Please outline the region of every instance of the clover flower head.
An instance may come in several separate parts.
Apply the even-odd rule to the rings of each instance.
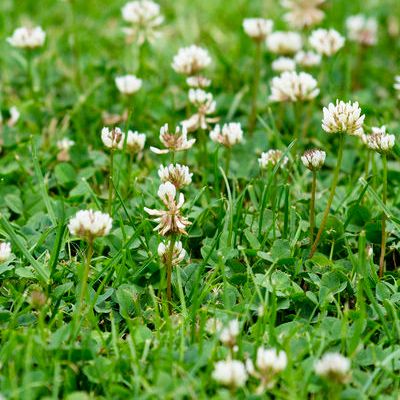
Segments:
[[[158,171],[158,174],[162,182],[170,182],[178,189],[188,185],[192,182],[192,174],[187,166],[178,164],[171,164],[165,167],[161,165]]]
[[[216,125],[210,133],[210,137],[212,141],[219,143],[227,147],[231,147],[236,144],[243,142],[243,131],[240,123],[231,122],[223,125],[221,130],[220,125]]]
[[[11,244],[7,242],[0,242],[0,263],[7,261],[11,256]]]
[[[102,131],[101,132],[101,138],[103,142],[103,143],[107,148],[114,149],[120,147],[120,143],[124,142],[125,135],[121,130],[121,129],[117,127],[110,129],[107,127],[103,127]]]
[[[174,266],[179,264],[183,261],[186,256],[186,252],[183,248],[182,243],[181,241],[176,241],[174,244],[172,255],[172,265]],[[168,255],[168,251],[170,247],[170,243],[171,242],[167,241],[165,243],[163,242],[160,243],[157,250],[162,263],[167,265],[168,261],[167,259]]]
[[[377,152],[382,154],[387,153],[394,147],[395,143],[395,136],[391,134],[386,133],[386,126],[380,127],[372,127],[372,133],[368,135],[362,135],[362,139],[369,149]]]
[[[76,213],[76,215],[69,220],[68,228],[71,234],[88,240],[92,240],[97,237],[104,236],[108,235],[112,227],[112,219],[107,213],[103,213],[99,211],[89,210],[81,210]]]
[[[368,18],[361,14],[348,17],[346,21],[346,25],[348,36],[351,41],[357,42],[363,45],[370,46],[377,44],[377,34],[378,26],[376,18]]]
[[[240,387],[244,386],[248,378],[245,366],[243,362],[236,360],[228,359],[224,361],[220,361],[216,362],[214,366],[214,370],[212,374],[213,379],[219,383],[226,386],[234,388]]]
[[[119,76],[115,78],[115,83],[117,87],[118,90],[123,94],[130,95],[135,93],[141,89],[142,85],[142,80],[138,78],[134,75],[126,75],[122,76]]]
[[[178,73],[190,76],[197,75],[201,71],[208,67],[211,63],[211,58],[207,50],[201,47],[195,45],[191,45],[191,46],[180,48],[177,54],[173,57],[172,68]]]
[[[289,159],[285,155],[283,158],[283,152],[279,150],[271,149],[266,152],[263,152],[258,160],[261,169],[265,169],[269,167],[270,166],[275,166],[281,159],[280,167],[282,168],[288,163]]]
[[[321,169],[324,164],[326,156],[326,155],[325,151],[317,149],[311,149],[313,150],[308,150],[301,156],[301,160],[304,166],[312,171],[315,171]]]
[[[349,380],[350,374],[349,375],[351,365],[350,360],[339,353],[332,353],[325,353],[322,358],[315,363],[314,367],[316,374],[329,380],[333,381],[337,383],[345,383]]]
[[[146,139],[146,135],[144,133],[140,133],[136,131],[134,132],[130,130],[126,133],[126,137],[125,141],[120,141],[118,144],[118,148],[123,149],[126,145],[126,149],[129,153],[134,154],[139,153],[143,150],[145,143]]]
[[[305,68],[308,68],[320,65],[321,61],[321,55],[312,51],[300,51],[296,54],[294,59],[297,64]]]
[[[305,101],[314,99],[319,93],[318,85],[316,80],[310,74],[303,72],[298,73],[294,71],[290,72],[284,72],[278,77],[274,77],[271,82],[271,93],[269,100],[273,102],[290,102]]]
[[[268,36],[266,40],[266,44],[268,49],[273,53],[283,55],[288,55],[293,54],[299,51],[303,44],[301,36],[299,33],[290,31],[275,31]]]
[[[222,343],[227,346],[232,347],[236,344],[236,340],[240,332],[240,328],[239,321],[236,319],[229,321],[229,323],[220,331],[219,338]]]
[[[194,76],[191,76],[186,79],[186,82],[189,87],[196,89],[203,89],[209,87],[211,83],[211,80],[205,77],[198,75]]]
[[[46,34],[40,26],[33,28],[23,27],[17,28],[13,33],[11,37],[7,38],[7,42],[12,46],[17,48],[32,49],[38,48],[43,46],[44,42],[45,42]]]
[[[268,19],[258,18],[248,18],[243,20],[243,28],[246,34],[251,38],[256,41],[262,41],[266,39],[268,35],[272,32],[273,26],[273,21]]]
[[[323,20],[325,15],[323,11],[318,8],[326,1],[324,0],[281,0],[281,5],[289,11],[284,15],[284,19],[292,28],[299,29],[305,28],[319,23]]]
[[[343,36],[340,33],[333,29],[317,29],[312,32],[309,38],[309,42],[312,48],[320,54],[327,56],[331,56],[336,53],[344,46],[345,40]]]
[[[359,106],[358,102],[350,102],[346,103],[337,99],[336,104],[331,103],[326,107],[323,108],[323,115],[322,126],[323,130],[329,133],[347,133],[347,134],[359,136],[363,134],[363,123],[366,115],[361,115],[361,109]]]
[[[150,150],[157,154],[166,154],[170,152],[170,151],[174,152],[183,151],[191,148],[196,141],[196,139],[187,140],[187,128],[184,126],[180,127],[176,127],[175,133],[169,132],[169,128],[168,124],[166,124],[160,128],[160,134],[159,138],[162,143],[167,149],[159,149],[154,147],[150,147]]]

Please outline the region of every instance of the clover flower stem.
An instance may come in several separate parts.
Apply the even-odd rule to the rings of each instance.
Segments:
[[[172,235],[171,237],[169,246],[168,251],[166,263],[167,285],[167,298],[169,314],[171,314],[172,310],[172,304],[171,306],[172,296],[172,272],[173,256],[175,243],[176,239],[175,235]]]
[[[128,159],[127,172],[127,189],[128,195],[130,192],[130,186],[131,182],[132,168],[134,161],[134,155],[133,153],[129,153]]]
[[[311,190],[310,211],[310,243],[313,243],[314,236],[315,218],[315,205],[316,187],[316,183],[317,173],[314,169],[312,172],[312,183]]]
[[[381,246],[381,250],[379,266],[379,277],[382,278],[384,272],[384,268],[386,249],[386,216],[385,211],[383,211],[382,218],[382,227]],[[386,154],[382,154],[383,172],[383,184],[382,201],[384,205],[386,205],[387,199],[387,158]]]
[[[225,162],[225,166],[226,176],[229,177],[230,161],[231,161],[232,149],[229,147],[227,147],[225,157],[226,157]]]
[[[249,134],[252,135],[256,126],[257,116],[257,99],[259,83],[260,79],[261,67],[261,62],[262,52],[261,41],[256,42],[256,47],[254,63],[254,75],[252,91],[251,109],[251,113],[250,113],[248,126]]]
[[[28,50],[26,51],[27,57],[26,55],[27,67],[27,78],[29,83],[30,93],[31,91],[31,96],[34,97],[34,91],[35,93],[34,84],[33,64],[33,57],[32,50]]]
[[[113,179],[114,159],[114,149],[111,149],[110,156],[110,167],[108,183],[108,192],[109,190],[108,197],[108,214],[112,216],[112,209],[113,189]]]
[[[365,164],[365,178],[367,178],[369,173],[369,167],[370,161],[372,154],[372,152],[371,151],[367,151],[367,156]]]
[[[345,138],[345,134],[341,132],[340,137],[338,155],[336,166],[331,186],[330,193],[326,207],[323,216],[320,227],[317,234],[316,238],[312,246],[309,256],[309,258],[312,258],[316,251],[323,231],[325,227],[330,210],[334,197],[339,176],[340,168],[342,163],[343,153]]]

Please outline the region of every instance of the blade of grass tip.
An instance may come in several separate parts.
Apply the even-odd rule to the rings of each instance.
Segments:
[[[228,198],[228,208],[227,212],[228,220],[228,240],[227,244],[230,248],[232,240],[233,222],[233,203],[231,191],[228,180],[223,169],[220,166],[219,168],[224,180],[227,192]]]
[[[228,121],[232,120],[243,98],[248,91],[249,89],[247,85],[245,85],[235,96],[228,111],[226,119]]]
[[[24,256],[31,264],[38,274],[40,278],[43,282],[47,284],[49,279],[49,272],[43,268],[41,264],[36,261],[26,248],[18,237],[13,228],[6,218],[0,213],[0,223],[2,227],[6,232],[10,238],[12,243],[19,249]]]
[[[94,192],[93,190],[85,178],[81,178],[82,183],[83,182],[90,194],[92,199],[96,205],[96,207],[100,210],[102,210],[102,206],[97,196]]]
[[[37,180],[41,196],[46,207],[48,214],[54,226],[57,222],[56,218],[55,213],[51,204],[51,201],[49,197],[47,192],[44,178],[40,167],[38,158],[36,148],[33,142],[33,140],[31,137],[31,142],[32,156],[34,168],[35,176]]]

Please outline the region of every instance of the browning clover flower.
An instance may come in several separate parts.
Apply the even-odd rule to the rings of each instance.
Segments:
[[[114,149],[115,149],[121,146],[119,145],[124,142],[124,134],[121,130],[121,129],[117,127],[110,130],[108,127],[103,127],[102,131],[101,132],[101,138],[103,142],[103,143],[107,148]]]
[[[284,55],[288,55],[293,54],[297,52],[301,49],[302,45],[302,39],[300,34],[296,32],[288,31],[275,31],[268,36],[266,42],[267,47],[272,53]]]
[[[11,37],[7,38],[7,42],[12,46],[17,48],[32,49],[42,47],[45,41],[46,34],[40,26],[33,28],[21,27],[16,29],[13,33]]]
[[[183,248],[181,240],[174,243],[174,245],[172,257],[172,266],[178,265],[179,264],[183,261],[186,256],[186,252]],[[167,258],[168,256],[168,251],[170,247],[170,242],[168,241],[165,243],[160,243],[158,247],[158,254],[163,264],[167,264],[168,260]]]
[[[147,41],[152,42],[159,37],[159,33],[157,30],[162,23],[164,19],[160,12],[160,6],[156,3],[150,0],[139,0],[128,2],[121,10],[123,19],[132,25],[123,29],[127,37],[128,41],[135,41],[140,45]]]
[[[269,100],[273,102],[284,102],[288,101],[293,102],[311,100],[315,98],[319,94],[319,90],[317,86],[317,82],[310,74],[303,72],[298,73],[293,71],[294,72],[284,72],[278,77],[273,77],[271,85],[271,93]]]
[[[316,374],[334,382],[339,383],[346,383],[350,378],[350,360],[339,353],[326,353],[322,358],[315,363],[314,367]]]
[[[311,149],[313,150],[308,150],[301,156],[301,160],[304,166],[309,169],[309,170],[314,171],[321,169],[324,164],[326,156],[326,154],[324,151],[317,149]]]
[[[352,102],[345,103],[342,101],[337,100],[335,104],[331,103],[326,107],[323,108],[323,115],[322,126],[323,130],[329,133],[345,133],[358,136],[363,134],[363,123],[366,115],[361,115],[361,109],[359,106],[358,102],[350,103]]]
[[[339,51],[344,45],[345,41],[344,37],[340,35],[340,33],[333,29],[325,30],[327,29],[317,29],[312,32],[309,38],[309,43],[318,53],[322,55],[331,56]]]
[[[208,128],[209,124],[216,122],[219,118],[211,118],[206,116],[215,113],[216,107],[216,103],[213,97],[212,93],[208,93],[201,89],[190,89],[189,94],[189,101],[197,108],[197,112],[187,120],[182,121],[182,126],[186,127],[186,128],[190,133],[200,128],[204,130]]]
[[[268,35],[272,32],[273,26],[273,21],[268,19],[258,18],[248,18],[243,20],[243,28],[246,34],[251,38],[256,41],[262,41],[266,39]]]
[[[377,34],[378,26],[376,18],[368,18],[361,14],[352,16],[348,17],[346,21],[346,25],[348,36],[351,41],[357,42],[363,45],[370,46],[377,44]]]
[[[190,173],[189,168],[186,166],[178,164],[171,164],[165,167],[162,165],[159,167],[158,174],[160,178],[163,183],[168,182],[172,183],[176,188],[176,189],[180,189],[184,186],[189,185],[192,181],[192,173]]]
[[[388,153],[394,147],[395,143],[395,136],[391,134],[386,134],[386,126],[379,127],[372,127],[372,134],[362,136],[362,141],[366,144],[368,148],[382,154],[383,153]]]
[[[227,147],[231,147],[236,144],[243,142],[243,131],[240,123],[229,123],[223,125],[222,130],[220,125],[216,125],[210,133],[210,137],[212,141],[219,143]]]
[[[292,28],[299,29],[305,28],[319,23],[323,20],[325,15],[323,11],[318,8],[320,6],[326,1],[324,0],[281,0],[281,3],[284,8],[288,9],[288,12],[284,15],[284,19]]]
[[[144,209],[151,217],[157,217],[153,220],[159,224],[153,229],[161,235],[165,236],[169,234],[182,234],[187,235],[185,228],[191,224],[186,218],[182,216],[180,210],[184,203],[184,196],[181,192],[178,197],[178,202],[176,202],[176,196],[177,194],[175,186],[171,182],[167,182],[160,185],[158,192],[159,197],[167,208],[167,210],[150,209],[146,207]]]
[[[57,160],[60,161],[65,162],[70,160],[70,156],[69,151],[71,147],[75,144],[75,142],[67,138],[63,138],[62,140],[57,141],[57,148],[60,150],[57,156]]]
[[[115,78],[115,83],[119,92],[123,94],[130,95],[135,93],[141,89],[142,85],[142,80],[138,78],[134,75],[125,75],[123,76],[119,76]]]
[[[181,48],[179,49],[178,53],[174,56],[172,64],[172,68],[178,73],[190,76],[196,75],[201,71],[208,67],[211,63],[211,58],[207,50],[201,47],[194,45],[190,45],[192,46]]]
[[[266,152],[263,152],[258,160],[261,169],[265,169],[269,166],[275,166],[281,159],[280,167],[282,168],[286,165],[289,160],[287,156],[283,157],[283,151],[271,149]]]
[[[73,218],[71,218],[69,223],[68,228],[71,234],[82,238],[90,241],[97,237],[104,236],[108,235],[112,227],[112,219],[107,213],[103,213],[99,211],[87,210],[79,210]]]
[[[166,154],[170,152],[174,152],[183,151],[191,148],[196,141],[196,139],[187,140],[187,130],[185,126],[182,126],[182,131],[179,125],[176,129],[174,134],[169,132],[168,124],[165,124],[160,130],[160,140],[167,149],[159,149],[154,147],[150,147],[151,151],[157,154]]]
[[[143,149],[145,144],[146,139],[146,135],[142,133],[138,133],[137,131],[133,132],[134,131],[129,130],[126,135],[126,141],[125,139],[126,145],[123,140],[118,143],[118,147],[119,149],[123,149],[125,145],[127,151],[132,154],[140,153]]]

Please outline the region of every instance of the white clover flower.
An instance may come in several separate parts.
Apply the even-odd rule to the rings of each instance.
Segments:
[[[129,130],[126,135],[126,140],[123,140],[119,141],[118,146],[119,149],[123,149],[126,145],[126,150],[130,153],[134,154],[138,153],[142,151],[144,147],[146,139],[146,135],[142,133],[138,133],[137,131],[133,132],[134,131]]]
[[[229,359],[225,361],[220,361],[216,362],[214,366],[214,370],[212,374],[213,379],[219,383],[229,387],[235,388],[244,386],[248,378],[245,366],[241,361]]]
[[[71,147],[76,143],[68,138],[64,138],[58,141],[57,142],[57,148],[60,150],[57,156],[57,160],[60,161],[65,162],[70,160],[70,156],[69,151]]]
[[[9,110],[9,117],[6,122],[6,124],[8,127],[12,127],[16,125],[20,117],[20,113],[17,108],[18,107],[12,106]],[[0,111],[0,127],[2,126],[3,122],[3,118]]]
[[[398,94],[400,99],[400,75],[396,76],[395,77],[395,82],[393,86],[396,91],[398,92]]]
[[[140,90],[142,86],[142,80],[138,78],[134,75],[125,75],[123,76],[119,76],[115,78],[115,83],[117,87],[117,88],[122,94],[126,94],[128,95],[133,94]]]
[[[328,56],[331,56],[339,51],[344,45],[345,41],[344,37],[340,35],[340,33],[333,29],[325,30],[327,29],[317,29],[312,32],[309,38],[309,42],[311,46],[315,50],[320,54]]]
[[[187,83],[189,87],[193,88],[197,88],[201,89],[209,87],[211,83],[211,80],[206,78],[202,76],[191,76],[186,79],[186,83]]]
[[[296,32],[288,31],[275,31],[268,36],[266,42],[267,48],[273,53],[284,55],[294,54],[300,50],[302,46],[302,39],[300,34]]]
[[[212,93],[206,92],[201,89],[189,89],[189,101],[197,108],[197,112],[189,118],[181,122],[182,126],[183,126],[190,132],[194,131],[200,128],[204,130],[208,128],[209,124],[217,121],[218,119],[214,117],[208,117],[208,115],[215,113],[216,107],[216,103],[213,97]]]
[[[314,25],[319,23],[323,20],[325,15],[323,11],[318,8],[320,6],[326,1],[324,0],[281,0],[282,6],[289,10],[284,16],[284,19],[291,27],[296,29],[300,28],[300,29]]]
[[[177,240],[174,244],[173,252],[171,261],[173,266],[180,264],[184,259],[186,256],[186,252],[184,248],[183,250],[182,242]],[[170,246],[170,242],[168,241],[165,243],[161,242],[158,247],[158,255],[160,258],[163,264],[167,264],[168,263],[167,256],[168,258],[168,253]]]
[[[192,181],[192,173],[190,173],[189,168],[186,166],[178,164],[171,164],[165,167],[162,165],[159,167],[158,174],[162,182],[171,182],[178,190],[184,186],[189,185]]]
[[[316,374],[330,380],[340,383],[345,383],[348,381],[350,374],[349,375],[351,363],[349,359],[343,356],[339,353],[325,353],[322,358],[315,363],[314,367]]]
[[[7,242],[0,242],[0,263],[2,263],[8,260],[11,256],[11,244]]]
[[[296,63],[294,59],[286,57],[280,57],[273,61],[271,66],[273,71],[279,72],[280,73],[288,71],[294,71],[296,68]]]
[[[19,48],[32,49],[42,47],[45,41],[46,34],[40,26],[33,28],[21,27],[16,29],[13,33],[11,37],[7,38],[7,41],[11,46]]]
[[[386,126],[380,127],[372,127],[372,134],[366,135],[362,135],[362,139],[369,149],[373,150],[379,153],[388,153],[394,147],[395,143],[395,136],[391,134],[386,134]]]
[[[114,149],[120,147],[120,143],[124,142],[125,135],[121,130],[121,129],[117,127],[110,130],[108,127],[103,127],[101,133],[101,138],[103,143],[107,148]]]
[[[112,227],[112,219],[107,213],[103,213],[99,211],[87,210],[79,210],[75,216],[71,218],[69,223],[68,228],[71,234],[88,240],[92,240],[96,237],[104,236],[108,235]]]
[[[182,126],[182,131],[180,126],[176,127],[175,134],[169,132],[168,124],[165,124],[160,130],[160,140],[167,149],[159,149],[154,147],[150,147],[151,151],[157,154],[166,154],[172,151],[172,152],[183,151],[191,148],[196,141],[196,139],[187,140],[187,130],[185,126]]]
[[[256,41],[262,41],[266,39],[268,35],[272,32],[273,26],[273,21],[268,19],[258,18],[248,18],[243,20],[243,28],[246,34],[251,38]]]
[[[310,74],[303,72],[298,73],[293,71],[291,72],[284,72],[278,77],[274,77],[271,82],[271,93],[269,100],[273,102],[293,102],[311,100],[315,98],[320,92],[317,86],[317,82]]]
[[[159,197],[167,208],[167,210],[150,209],[146,207],[143,208],[149,215],[155,217],[153,220],[159,224],[153,229],[159,232],[159,234],[164,236],[168,234],[178,233],[187,235],[185,228],[191,224],[187,219],[181,215],[180,210],[184,203],[184,196],[181,192],[178,197],[178,202],[176,202],[176,196],[177,194],[175,186],[171,182],[167,182],[160,185],[158,192]]]
[[[236,340],[240,332],[240,328],[239,321],[235,319],[236,320],[233,320],[229,321],[228,325],[221,330],[219,338],[222,343],[227,346],[232,347],[236,344]]]
[[[205,328],[206,332],[211,335],[215,334],[219,332],[223,329],[223,325],[221,321],[217,318],[210,318],[206,321]]]
[[[324,164],[326,157],[326,152],[318,149],[311,149],[313,150],[308,150],[301,156],[301,160],[304,166],[312,171],[315,171],[321,169]]]
[[[279,150],[271,149],[266,152],[263,152],[258,160],[261,169],[265,169],[269,166],[275,166],[281,159],[280,166],[282,168],[286,165],[289,160],[285,155],[283,158],[283,152]]]
[[[273,375],[278,373],[282,371],[286,368],[287,364],[287,357],[285,351],[278,351],[275,349],[265,349],[261,346],[257,351],[256,366],[260,372],[264,375]]]
[[[371,46],[377,44],[377,34],[378,26],[376,18],[368,18],[361,14],[348,17],[346,21],[346,26],[349,39],[353,41],[357,42],[363,45]]]
[[[179,49],[178,53],[174,56],[172,64],[172,68],[178,73],[190,76],[197,75],[201,71],[208,67],[211,63],[211,58],[207,50],[201,47],[194,45],[190,45],[192,46],[181,48]]]
[[[124,28],[124,31],[130,41],[135,40],[139,45],[147,41],[152,42],[159,36],[159,32],[157,30],[162,23],[164,19],[160,12],[160,6],[156,3],[150,0],[139,0],[128,2],[121,10],[123,19],[131,24],[131,27]]]
[[[352,135],[363,135],[363,123],[366,115],[361,115],[361,109],[359,106],[358,102],[351,103],[351,102],[346,103],[337,99],[336,104],[331,103],[326,107],[323,108],[323,112],[322,129],[329,133],[346,133]]]
[[[321,64],[321,55],[317,53],[310,51],[299,51],[295,56],[294,61],[299,65],[306,68],[313,67]]]
[[[227,147],[231,147],[236,144],[243,142],[243,131],[240,123],[235,123],[231,122],[233,123],[228,123],[223,125],[222,130],[220,125],[216,125],[210,133],[210,137],[212,141],[219,143]]]

